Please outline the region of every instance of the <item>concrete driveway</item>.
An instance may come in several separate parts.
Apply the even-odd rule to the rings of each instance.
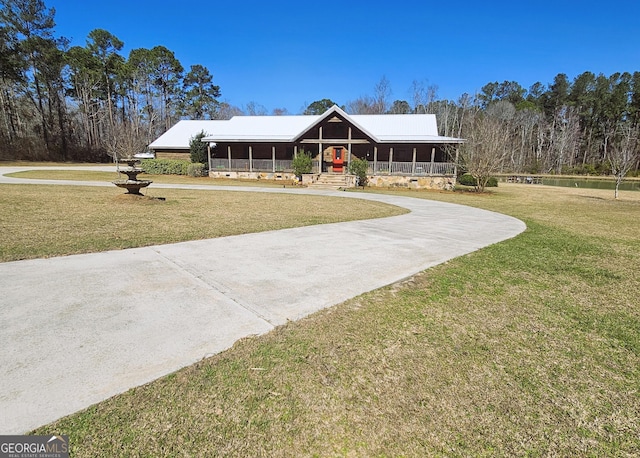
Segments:
[[[382,219],[323,225],[167,245],[47,259],[0,263],[0,434],[20,434],[227,349],[241,337],[265,333],[288,320],[297,319],[360,294],[400,280],[442,262],[515,236],[526,228],[523,222],[505,215],[457,205],[396,196],[296,189],[151,185],[155,188],[168,187],[249,192],[305,193],[380,201],[411,209],[410,214]],[[0,183],[74,184],[114,186],[109,183],[87,183],[0,178]],[[336,248],[334,241],[337,233],[347,242]],[[0,175],[22,168],[0,168]]]

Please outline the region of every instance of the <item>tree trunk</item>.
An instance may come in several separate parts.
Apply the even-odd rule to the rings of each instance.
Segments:
[[[60,131],[61,141],[61,157],[62,161],[66,161],[68,157],[68,148],[67,135],[65,123],[65,117],[66,107],[64,104],[64,99],[57,98],[58,122],[59,127]]]
[[[37,77],[37,71],[34,64],[33,66],[34,74],[34,84],[36,89],[37,101],[37,107],[40,114],[41,121],[41,125],[43,130],[43,137],[47,154],[49,154],[50,145],[49,144],[49,136],[44,108],[43,106],[42,95],[40,86],[39,81]]]

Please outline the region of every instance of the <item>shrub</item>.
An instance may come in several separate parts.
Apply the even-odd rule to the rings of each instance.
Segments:
[[[477,181],[472,175],[468,174],[464,174],[458,178],[459,184],[466,186],[477,186]],[[498,181],[496,177],[490,177],[485,187],[498,187]]]
[[[201,163],[190,163],[188,166],[187,170],[187,174],[192,177],[200,177],[205,176],[205,165]]]
[[[208,163],[207,147],[206,143],[202,142],[202,138],[208,134],[203,130],[197,134],[193,138],[192,136],[189,143],[190,147],[190,158],[192,163]]]
[[[475,178],[471,175],[469,174],[465,174],[461,176],[458,179],[459,184],[466,186],[476,186],[477,182]]]
[[[190,162],[183,160],[155,159],[142,160],[140,167],[145,173],[157,175],[187,175]]]
[[[365,159],[355,158],[349,163],[349,173],[357,177],[357,185],[363,187],[367,185],[368,179],[367,173],[368,171],[368,163]]]
[[[311,173],[313,166],[311,155],[303,150],[299,152],[292,162],[292,168],[296,176],[300,177],[304,174]]]

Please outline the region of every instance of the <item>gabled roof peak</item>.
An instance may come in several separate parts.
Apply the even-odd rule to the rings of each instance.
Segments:
[[[362,132],[372,140],[379,143],[379,139],[365,128],[358,123],[349,115],[337,105],[335,103],[334,105],[314,120],[304,129],[291,140],[296,142],[300,138],[312,128],[326,120],[330,122],[333,117],[340,119],[341,118],[347,121]]]

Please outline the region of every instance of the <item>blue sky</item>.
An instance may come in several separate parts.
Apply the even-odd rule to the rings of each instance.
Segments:
[[[456,99],[463,93],[475,94],[488,82],[514,80],[526,88],[538,81],[548,85],[557,73],[566,73],[571,79],[585,71],[609,75],[615,72],[640,71],[640,4],[637,0],[603,1],[466,1],[448,2],[427,0],[386,2],[366,1],[227,1],[186,0],[182,1],[112,0],[105,2],[81,0],[45,0],[46,6],[56,8],[56,34],[72,39],[71,45],[84,45],[89,32],[96,28],[106,29],[126,43],[122,53],[126,58],[131,49],[163,45],[172,50],[186,69],[195,64],[202,64],[210,70],[222,91],[222,100],[242,108],[252,101],[269,109],[285,108],[292,114],[300,113],[310,102],[324,98],[343,104],[360,96],[373,94],[374,87],[384,75],[390,83],[393,99],[411,100],[411,85],[414,80],[438,87],[438,98]]]

